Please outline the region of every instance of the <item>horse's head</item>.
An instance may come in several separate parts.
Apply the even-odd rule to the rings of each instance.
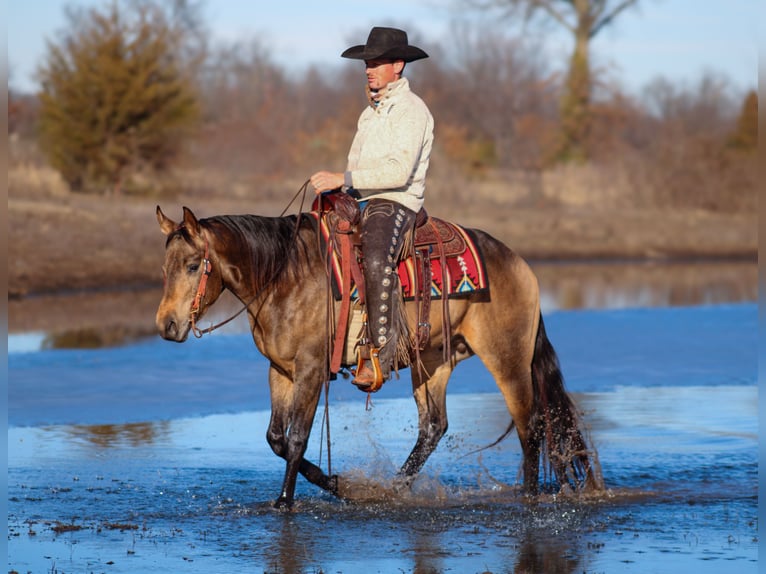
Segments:
[[[185,341],[190,330],[219,296],[223,289],[220,270],[211,262],[211,246],[205,231],[191,210],[183,207],[183,221],[177,224],[164,215],[158,205],[156,212],[161,231],[167,236],[165,258],[163,268],[165,280],[163,296],[156,315],[156,325],[162,337],[168,340],[179,342]]]

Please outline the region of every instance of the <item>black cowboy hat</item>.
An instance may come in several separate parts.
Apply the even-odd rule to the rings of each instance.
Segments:
[[[373,27],[368,36],[366,44],[354,46],[344,51],[341,56],[347,58],[365,60],[386,59],[410,62],[428,57],[427,53],[418,47],[408,44],[407,32],[399,29],[384,27]]]

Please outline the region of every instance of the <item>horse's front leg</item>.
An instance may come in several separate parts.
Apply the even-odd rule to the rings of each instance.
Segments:
[[[272,410],[271,418],[267,434],[267,440],[273,451],[287,462],[281,493],[275,504],[276,507],[289,507],[293,504],[296,482],[298,473],[302,474],[307,480],[325,490],[337,494],[337,478],[326,475],[320,468],[304,458],[305,453],[322,386],[320,373],[311,373],[315,376],[305,377],[301,379],[317,381],[311,384],[296,383],[272,366],[269,373]]]
[[[408,487],[437,447],[448,427],[448,422],[446,408],[446,386],[452,370],[449,364],[430,365],[426,364],[426,369],[434,373],[427,381],[423,374],[424,383],[417,387],[417,375],[413,368],[413,394],[418,410],[419,427],[417,441],[407,459],[399,471],[397,478],[398,485],[402,487]]]

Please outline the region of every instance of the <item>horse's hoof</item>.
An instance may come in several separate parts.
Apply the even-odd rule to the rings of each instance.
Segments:
[[[533,486],[526,486],[522,488],[521,493],[523,499],[528,502],[536,502],[540,494],[540,490],[537,486],[531,487]]]
[[[291,510],[293,505],[293,500],[290,500],[284,497],[279,497],[275,502],[273,506],[276,510],[287,511]]]
[[[411,477],[398,477],[393,480],[391,487],[394,493],[398,495],[406,491],[410,490],[412,483],[414,479]]]
[[[337,497],[339,494],[339,485],[338,483],[339,479],[338,475],[332,475],[328,480],[327,491],[333,495]]]

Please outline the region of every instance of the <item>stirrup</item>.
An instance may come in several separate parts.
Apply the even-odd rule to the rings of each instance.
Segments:
[[[379,359],[379,349],[374,347],[369,347],[369,358],[365,358],[361,348],[357,350],[358,360],[358,364],[352,382],[355,385],[361,390],[365,392],[376,392],[382,387],[384,380]]]

